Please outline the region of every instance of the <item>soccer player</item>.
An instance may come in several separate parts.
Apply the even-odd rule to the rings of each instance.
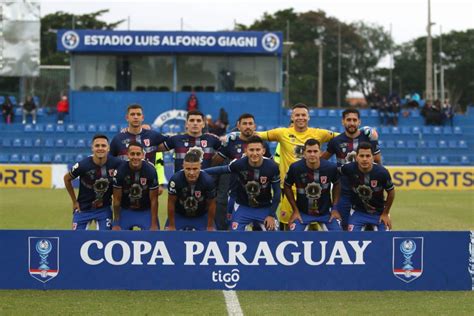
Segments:
[[[74,164],[71,170],[64,177],[65,186],[72,202],[73,216],[72,230],[86,230],[91,220],[96,221],[97,229],[102,230],[110,230],[112,217],[111,205],[112,185],[113,175],[122,163],[120,159],[114,157],[108,156],[109,150],[108,138],[104,135],[98,134],[93,137],[92,146],[92,155]],[[79,176],[79,194],[77,198],[71,182]]]
[[[216,206],[216,191],[213,178],[201,170],[201,154],[197,151],[191,150],[184,156],[183,169],[174,174],[171,178],[168,185],[168,218],[164,228],[167,230],[196,230],[200,231],[205,230],[211,231],[215,230],[214,221]]]
[[[153,130],[142,128],[142,126],[144,119],[143,108],[138,104],[132,104],[128,106],[126,114],[126,120],[128,123],[128,127],[125,131],[118,134],[111,140],[110,151],[111,155],[121,158],[123,160],[128,161],[128,152],[127,148],[129,143],[136,142],[142,144],[145,152],[145,159],[155,166],[159,178],[159,183],[163,184],[167,182],[164,173],[164,166],[163,159],[159,159],[157,156],[158,145],[164,142],[167,137]],[[159,194],[161,194],[163,189],[161,186],[159,189]]]
[[[325,160],[320,160],[320,143],[314,139],[310,139],[305,142],[303,149],[303,159],[291,164],[285,179],[284,193],[290,203],[293,212],[289,220],[289,229],[292,231],[303,231],[308,230],[310,224],[317,222],[322,230],[341,231],[340,221],[340,215],[335,206],[339,200],[340,190],[339,176],[336,164]],[[295,200],[292,188],[296,184],[297,194],[297,199]],[[331,183],[332,185],[332,195],[333,201],[331,198]]]
[[[264,157],[265,146],[263,140],[257,136],[251,136],[247,141],[247,146],[244,157],[231,163],[227,166],[215,167],[203,170],[211,174],[233,173],[238,176],[239,185],[236,190],[236,202],[234,211],[232,215],[232,220],[231,231],[244,231],[248,224],[256,222],[261,226],[262,230],[278,230],[277,220],[275,214],[277,208],[280,201],[281,190],[279,185],[280,179],[278,167],[272,160]]]
[[[342,124],[345,130],[343,133],[330,140],[328,144],[327,149],[320,157],[327,160],[333,155],[336,155],[337,163],[339,167],[346,163],[354,161],[356,155],[356,151],[360,143],[365,142],[369,142],[372,146],[374,157],[374,162],[381,164],[381,156],[378,141],[374,140],[371,141],[369,136],[360,131],[361,120],[359,111],[355,109],[347,109],[342,114]],[[349,182],[346,176],[341,176],[341,198],[337,207],[338,210],[341,216],[341,226],[347,231],[347,224],[351,206],[350,197],[352,191],[350,187]]]
[[[203,130],[205,126],[205,115],[199,111],[196,110],[187,112],[186,121],[186,134],[172,136],[165,140],[158,148],[159,151],[168,151],[174,149],[175,151],[175,173],[179,171],[183,168],[183,163],[184,157],[190,148],[195,147],[201,148],[203,152],[202,168],[206,168],[211,166],[212,158],[221,145],[219,138],[211,134],[203,134]]]
[[[143,146],[137,142],[133,141],[128,144],[128,162],[123,164],[116,172],[114,178],[113,201],[113,213],[114,217],[112,230],[130,230],[137,226],[143,230],[159,230],[158,213],[158,189],[159,185],[156,171],[152,164],[147,161],[143,160],[145,155]]]
[[[222,164],[227,158],[231,161],[242,158],[245,152],[247,146],[247,142],[249,138],[255,135],[256,127],[254,115],[248,113],[244,113],[239,118],[237,122],[237,127],[240,133],[240,135],[235,139],[231,139],[222,146],[212,160],[212,164],[213,166]],[[229,186],[230,192],[228,193],[227,214],[227,225],[230,221],[234,207],[236,196],[236,189],[238,185],[238,177],[232,173]],[[270,149],[267,143],[264,143],[265,149],[264,157],[271,159],[272,157]],[[227,194],[229,190],[225,190]]]
[[[346,164],[340,167],[341,173],[347,177],[352,190],[351,201],[352,209],[348,221],[348,231],[359,231],[364,230],[366,225],[372,225],[375,230],[390,230],[392,226],[389,214],[391,207],[395,197],[395,191],[389,171],[381,165],[374,163],[374,157],[372,144],[365,142],[360,143],[356,151],[356,161],[351,163]],[[384,191],[387,192],[387,197],[384,201]]]

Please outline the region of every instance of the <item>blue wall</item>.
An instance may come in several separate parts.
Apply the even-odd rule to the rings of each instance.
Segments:
[[[70,107],[71,121],[77,123],[108,123],[119,124],[124,122],[125,110],[128,104],[137,103],[143,105],[146,123],[151,123],[161,113],[173,109],[186,109],[186,103],[190,93],[185,92],[88,92],[72,91],[70,97]],[[242,113],[249,112],[256,116],[258,125],[277,125],[282,123],[281,94],[269,92],[236,93],[216,93],[196,92],[199,103],[199,109],[205,114],[211,114],[216,120],[220,108],[224,107],[228,113],[231,126]]]

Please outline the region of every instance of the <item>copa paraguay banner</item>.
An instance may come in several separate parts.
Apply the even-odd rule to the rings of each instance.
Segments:
[[[11,164],[0,164],[0,188],[52,188],[52,165],[27,165],[17,164],[19,165]]]
[[[155,290],[206,289],[239,290],[471,290],[473,286],[474,261],[472,255],[474,236],[468,232],[369,232],[347,233],[338,232],[318,233],[312,232],[290,233],[162,232],[68,231],[0,231],[0,245],[4,252],[2,256],[2,268],[6,273],[0,273],[0,289],[110,289]]]
[[[90,53],[94,52],[103,53],[187,53],[213,53],[258,54],[281,55],[283,45],[281,32],[259,32],[255,31],[235,32],[199,32],[177,31],[121,31],[99,30],[59,30],[57,34],[57,50],[64,51]]]
[[[393,182],[397,189],[406,190],[461,190],[465,191],[470,190],[474,190],[474,167],[453,167],[443,166],[435,167],[431,166],[427,167],[399,166],[401,167],[387,167],[391,173]]]

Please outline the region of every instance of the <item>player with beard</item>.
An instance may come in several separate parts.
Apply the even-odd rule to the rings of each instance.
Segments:
[[[320,143],[316,140],[310,139],[305,142],[303,149],[303,159],[292,164],[289,169],[285,179],[284,193],[288,200],[292,208],[293,212],[289,222],[289,229],[292,231],[303,231],[308,230],[310,224],[314,223],[318,223],[322,230],[338,231],[342,230],[340,224],[340,215],[335,206],[338,202],[340,194],[340,187],[338,171],[336,164],[325,160],[320,160]],[[294,184],[297,190],[297,197],[295,202],[294,194],[292,190]]]
[[[336,155],[337,163],[339,167],[346,163],[354,161],[356,155],[356,151],[359,145],[363,142],[368,142],[372,145],[372,149],[374,154],[374,162],[380,164],[381,164],[381,156],[378,141],[374,140],[371,141],[369,136],[360,131],[360,127],[361,123],[359,110],[353,109],[347,109],[342,114],[342,124],[345,130],[345,132],[339,135],[329,141],[326,152],[322,153],[321,158],[328,160],[332,155]],[[343,175],[341,178],[341,183],[342,187],[341,192],[341,198],[337,207],[342,219],[341,226],[347,231],[347,223],[351,206],[350,200],[352,191],[350,187],[348,179]]]
[[[236,139],[230,140],[224,144],[214,156],[212,160],[212,164],[213,166],[222,164],[227,158],[230,161],[242,158],[245,152],[247,146],[247,142],[249,138],[255,135],[256,127],[254,115],[248,113],[244,113],[239,118],[237,122],[237,127],[240,133],[240,134]],[[235,174],[231,174],[230,183],[229,187],[222,191],[226,194],[226,198],[228,197],[227,209],[226,210],[227,225],[229,224],[231,219],[236,197],[236,191],[238,184],[238,178]],[[271,159],[272,157],[270,149],[267,143],[264,143],[265,149],[264,157]],[[221,177],[225,175],[221,175]]]
[[[356,161],[351,163],[346,164],[340,167],[341,174],[346,176],[352,191],[351,198],[351,209],[348,221],[348,231],[359,231],[364,230],[367,225],[372,225],[373,228],[380,231],[391,230],[392,226],[389,214],[395,197],[395,191],[389,171],[382,166],[374,163],[373,147],[371,143],[364,142],[358,145],[356,152]],[[387,199],[384,198],[384,191],[387,192]]]
[[[214,224],[214,220],[216,208],[216,191],[213,178],[201,170],[201,155],[199,151],[191,150],[184,156],[183,169],[174,174],[171,178],[168,185],[168,218],[164,228],[167,230],[186,230],[211,231],[215,230]]]
[[[112,218],[111,204],[112,188],[112,182],[115,171],[122,163],[120,159],[114,157],[108,156],[109,150],[108,138],[104,135],[98,134],[93,137],[92,146],[92,155],[74,164],[71,170],[64,177],[64,181],[66,189],[72,201],[73,217],[72,230],[84,230],[88,228],[89,224],[92,220],[96,221],[97,229],[102,230],[110,230]],[[73,179],[79,177],[79,194],[77,198],[72,184]]]
[[[158,213],[158,189],[159,185],[156,171],[152,164],[145,160],[143,146],[137,142],[130,142],[128,146],[128,163],[123,163],[114,176],[113,203],[113,213],[114,217],[112,230],[131,230],[135,227],[139,227],[143,230],[159,230]]]
[[[244,231],[249,224],[256,222],[261,226],[262,230],[278,230],[278,227],[275,213],[279,203],[281,192],[279,184],[280,180],[278,167],[275,162],[263,156],[265,149],[263,140],[257,136],[251,136],[247,141],[247,145],[244,157],[234,161],[227,166],[215,167],[203,170],[211,174],[233,173],[238,176],[238,185],[236,191],[236,200],[235,207],[232,217],[231,231]]]

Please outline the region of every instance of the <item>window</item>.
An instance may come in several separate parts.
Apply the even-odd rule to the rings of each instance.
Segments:
[[[172,56],[129,56],[132,82],[131,85],[132,90],[136,91],[138,86],[139,89],[144,88],[145,91],[171,91],[173,86],[173,60]]]
[[[76,55],[73,60],[74,78],[74,90],[91,90],[98,91],[107,89],[111,90],[111,89],[115,90],[116,86],[116,56],[100,56]]]

